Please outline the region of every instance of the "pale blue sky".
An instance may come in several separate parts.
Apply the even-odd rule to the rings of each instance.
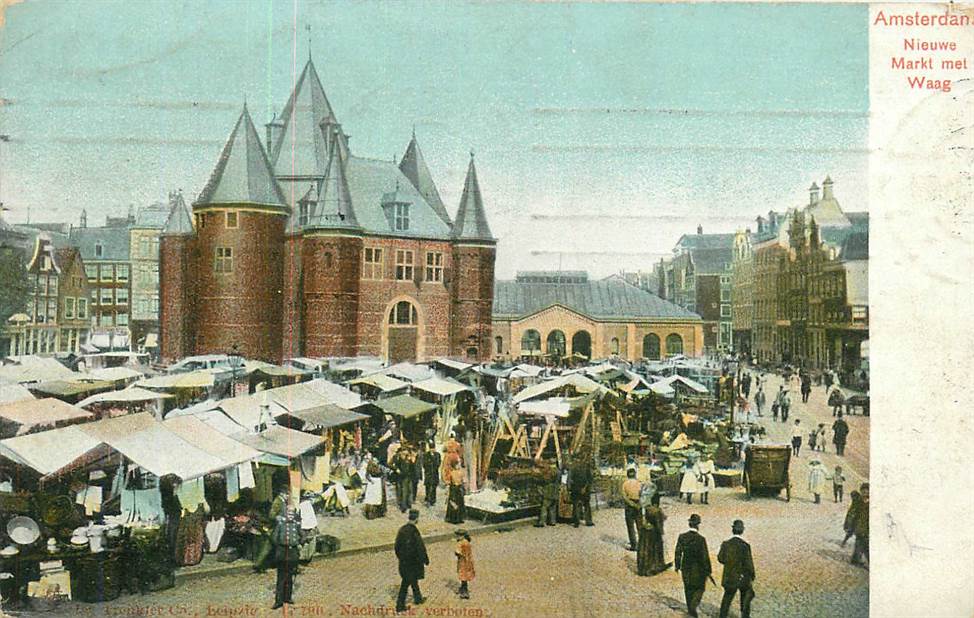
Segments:
[[[866,5],[612,5],[433,2],[66,2],[31,0],[9,8],[0,40],[0,131],[12,137],[2,148],[2,199],[12,210],[7,219],[23,221],[29,205],[32,220],[76,220],[83,206],[95,223],[128,207],[164,200],[169,189],[180,188],[193,199],[205,183],[245,97],[259,125],[285,104],[295,75],[307,60],[309,23],[312,53],[329,98],[358,155],[385,158],[401,156],[415,123],[421,146],[449,210],[456,211],[469,149],[475,149],[480,180],[493,231],[500,239],[497,274],[508,277],[518,268],[584,268],[603,275],[621,268],[647,268],[700,221],[707,231],[733,231],[763,212],[804,202],[808,184],[831,173],[840,203],[848,210],[867,210],[868,41]]]

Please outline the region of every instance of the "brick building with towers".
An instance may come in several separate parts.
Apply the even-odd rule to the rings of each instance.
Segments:
[[[161,347],[164,360],[196,354],[236,351],[247,357],[275,361],[294,356],[379,356],[394,362],[448,356],[486,361],[491,355],[491,317],[496,242],[488,225],[472,154],[456,218],[450,219],[414,135],[400,163],[360,157],[349,152],[349,139],[334,114],[310,57],[281,115],[266,125],[263,144],[245,105],[209,179],[190,210],[182,199],[176,199],[160,241]]]

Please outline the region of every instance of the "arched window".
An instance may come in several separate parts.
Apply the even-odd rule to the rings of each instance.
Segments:
[[[496,354],[503,354],[503,338],[500,336],[495,336],[495,344]]]
[[[650,333],[645,336],[643,340],[643,357],[644,357],[650,360],[659,360],[661,348],[660,343],[660,339],[656,334]]]
[[[610,342],[610,354],[615,355],[620,354],[620,342],[618,338],[612,338]]]
[[[389,316],[389,325],[405,326],[418,325],[418,315],[415,307],[409,301],[399,301],[392,309]]]
[[[683,341],[680,335],[674,333],[667,336],[666,341],[666,352],[668,356],[683,354]]]
[[[547,352],[548,355],[559,356],[565,356],[566,350],[566,338],[564,334],[561,330],[553,330],[548,334],[546,342]]]
[[[541,339],[540,334],[537,330],[529,329],[522,334],[521,345],[522,352],[528,353],[535,351],[540,351],[541,347]]]
[[[591,335],[586,331],[577,331],[572,338],[572,346],[573,354],[578,354],[587,358],[591,358],[592,354],[591,347]]]

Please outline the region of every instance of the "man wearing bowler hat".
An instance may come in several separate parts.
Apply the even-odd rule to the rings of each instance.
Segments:
[[[395,553],[398,559],[401,583],[397,599],[396,612],[406,611],[406,597],[408,589],[412,589],[414,601],[416,605],[422,604],[425,600],[420,591],[419,580],[424,578],[425,572],[425,566],[429,565],[429,559],[423,539],[416,525],[419,517],[419,510],[411,509],[408,516],[409,520],[398,531],[395,543]]]
[[[676,545],[674,566],[681,574],[684,586],[686,602],[689,615],[694,617],[698,616],[697,609],[702,599],[706,585],[706,580],[711,577],[711,565],[706,540],[699,532],[701,517],[697,514],[692,514],[689,519],[689,529],[680,535]]]
[[[750,545],[743,539],[744,525],[743,520],[735,520],[732,525],[732,537],[722,543],[717,558],[723,566],[722,584],[724,591],[720,611],[720,618],[727,618],[735,594],[740,593],[740,606],[741,618],[749,618],[751,602],[754,596],[753,587],[755,572]]]

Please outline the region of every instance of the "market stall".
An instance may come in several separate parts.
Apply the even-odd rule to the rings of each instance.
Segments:
[[[53,398],[30,399],[8,403],[0,404],[0,438],[7,438],[93,420],[93,415],[78,407]]]
[[[71,404],[75,404],[92,395],[110,391],[115,388],[112,382],[101,380],[84,378],[77,375],[68,379],[62,380],[53,380],[29,384],[28,388],[37,398],[55,398]]]
[[[150,413],[160,421],[175,401],[175,397],[169,394],[157,392],[131,385],[129,388],[92,395],[78,403],[78,407],[83,408],[90,411],[100,418],[146,412]]]

